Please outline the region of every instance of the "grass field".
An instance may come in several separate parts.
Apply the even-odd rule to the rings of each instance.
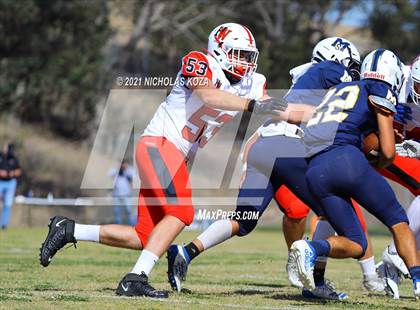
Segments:
[[[58,253],[49,268],[42,268],[38,261],[38,248],[44,237],[46,229],[11,229],[5,232],[0,230],[0,309],[54,309],[59,306],[64,309],[224,309],[386,309],[420,309],[420,304],[412,298],[411,283],[405,280],[401,289],[402,298],[397,302],[382,295],[370,295],[361,289],[361,273],[358,264],[352,260],[331,260],[326,276],[334,281],[335,285],[349,294],[350,300],[343,302],[326,302],[303,299],[298,290],[289,286],[285,273],[286,251],[285,245],[279,231],[256,231],[246,238],[237,238],[211,250],[195,260],[190,267],[188,278],[185,287],[190,291],[180,294],[172,294],[168,300],[158,301],[142,298],[122,298],[115,295],[114,290],[118,282],[126,272],[130,271],[139,254],[128,250],[116,249],[89,243],[79,243],[77,249],[69,248]],[[161,289],[169,289],[166,279],[166,259],[162,259],[151,274],[152,284]],[[376,256],[379,257],[382,250],[389,239],[383,236],[376,236],[374,240]],[[182,234],[178,242],[188,242],[196,233],[188,232]]]

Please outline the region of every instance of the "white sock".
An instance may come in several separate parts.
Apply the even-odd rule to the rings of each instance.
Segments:
[[[359,260],[359,263],[363,273],[363,275],[369,275],[376,274],[375,261],[374,256],[371,257],[363,260]]]
[[[139,275],[143,272],[148,276],[153,268],[155,264],[159,259],[159,257],[153,253],[147,250],[142,250],[141,254],[131,272]]]
[[[314,232],[312,240],[323,240],[327,239],[327,238],[335,235],[335,231],[334,229],[328,221],[324,220],[318,220],[315,231]],[[319,262],[325,262],[327,261],[327,257],[321,256],[319,256],[316,261]]]
[[[197,237],[198,240],[200,240],[205,250],[210,248],[231,238],[232,236],[232,225],[230,220],[219,220],[210,225],[206,230]]]
[[[74,230],[74,236],[76,240],[81,241],[86,241],[99,242],[99,239],[100,225],[89,225],[77,224],[76,222]]]

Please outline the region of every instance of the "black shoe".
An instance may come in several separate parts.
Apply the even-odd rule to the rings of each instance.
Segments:
[[[133,273],[127,273],[124,277],[120,282],[117,288],[116,293],[117,295],[128,296],[142,296],[154,298],[168,298],[168,291],[161,291],[157,290],[148,284],[148,277],[143,273],[140,275]]]
[[[60,216],[56,216],[50,219],[49,230],[48,234],[44,242],[41,246],[40,251],[40,264],[45,267],[47,267],[58,250],[68,243],[72,243],[75,245],[77,241],[74,237],[74,232],[75,222],[65,217]]]

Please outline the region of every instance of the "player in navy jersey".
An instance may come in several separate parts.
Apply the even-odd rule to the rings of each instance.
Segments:
[[[371,130],[378,131],[379,141],[379,157],[376,165],[383,168],[393,162],[395,154],[395,141],[393,127],[393,115],[396,111],[397,98],[403,79],[401,62],[395,54],[387,50],[379,49],[370,53],[365,59],[362,65],[362,81],[356,82],[344,83],[330,90],[308,124],[305,134],[305,141],[310,157],[306,177],[310,190],[319,200],[323,211],[338,235],[321,240],[307,242],[303,240],[296,241],[291,248],[290,259],[299,271],[299,278],[306,287],[314,289],[313,266],[318,255],[339,258],[362,257],[367,247],[367,240],[360,223],[350,203],[351,196],[390,229],[393,235],[398,252],[403,259],[408,268],[414,284],[414,295],[420,298],[420,256],[417,250],[414,236],[408,225],[408,218],[388,183],[371,166],[362,151],[362,135]]]
[[[310,66],[302,65],[306,70],[298,77],[290,90],[284,98],[289,102],[296,102],[310,104],[317,106],[321,103],[323,97],[329,89],[343,82],[347,82],[359,80],[360,58],[357,51],[350,43],[341,38],[328,38],[318,43],[313,52],[313,61],[320,61]],[[375,268],[375,262],[370,242],[369,248],[365,256],[359,259],[359,262],[363,271],[363,286],[370,291],[384,291],[384,286],[381,280],[377,276]],[[326,257],[319,257],[315,269],[317,287],[315,291],[310,292],[304,289],[303,295],[307,297],[329,298],[332,290],[325,290],[325,283],[324,278]],[[334,233],[327,222],[321,220],[317,225],[317,229],[314,234],[314,238],[323,237]],[[345,58],[345,60],[337,61],[338,52],[336,46],[346,48],[347,45],[351,46],[351,50],[355,51],[353,57]],[[358,212],[360,222],[364,224],[364,219],[359,207],[356,203],[353,203],[354,207]],[[333,296],[345,296],[342,294],[333,294]],[[293,278],[297,276],[290,276],[291,271],[288,278]],[[264,160],[263,156],[260,160]]]

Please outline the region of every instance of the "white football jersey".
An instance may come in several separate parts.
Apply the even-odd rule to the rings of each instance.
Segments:
[[[265,93],[265,87],[266,79],[263,74],[255,73],[250,76],[246,76],[239,82],[233,85],[230,83],[218,62],[211,56],[195,51],[190,53],[183,58],[181,70],[177,73],[177,81],[165,101],[161,103],[154,116],[145,130],[142,136],[163,136],[173,143],[180,150],[187,156],[191,149],[198,147],[204,147],[207,142],[217,133],[224,124],[232,119],[238,112],[215,109],[205,106],[201,100],[189,89],[185,78],[192,77],[208,77],[217,88],[239,96],[250,99],[260,99]]]

